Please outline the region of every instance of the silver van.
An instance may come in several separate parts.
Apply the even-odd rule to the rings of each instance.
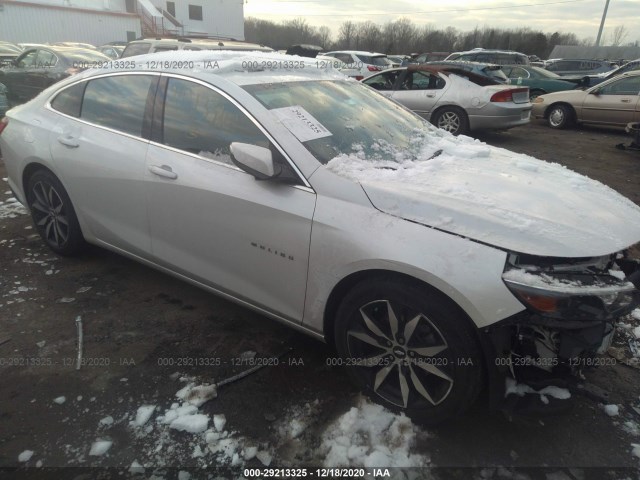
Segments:
[[[157,52],[181,50],[226,50],[249,51],[257,51],[272,52],[273,49],[262,45],[230,39],[219,39],[179,37],[177,38],[153,38],[137,40],[128,43],[121,56],[123,58]]]

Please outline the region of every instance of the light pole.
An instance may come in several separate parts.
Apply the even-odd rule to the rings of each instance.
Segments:
[[[610,0],[606,0],[606,2],[602,18],[597,37],[595,44],[595,46],[599,46],[600,44],[602,34],[604,25],[605,23],[607,12]]]

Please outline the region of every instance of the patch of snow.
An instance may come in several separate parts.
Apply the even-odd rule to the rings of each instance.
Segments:
[[[189,384],[178,392],[175,395],[192,405],[199,407],[210,400],[217,397],[217,389],[216,385],[205,385],[193,386],[193,384]]]
[[[135,421],[131,422],[134,426],[139,427],[143,426],[150,418],[155,410],[156,406],[152,405],[143,405],[137,409]]]
[[[633,334],[636,338],[640,338],[640,326],[633,328]]]
[[[45,346],[46,342],[46,341],[42,340],[44,341],[37,342],[36,344],[39,348],[43,348]]]
[[[57,303],[71,303],[75,301],[75,298],[71,297],[64,297],[57,300]]]
[[[614,270],[610,269],[608,272],[610,275],[615,277],[619,279],[620,280],[625,280],[626,278],[626,276],[624,272],[620,270]]]
[[[226,424],[226,418],[224,414],[214,414],[213,419],[215,429],[219,432],[225,431],[224,430],[224,428]]]
[[[169,424],[170,428],[191,433],[200,433],[207,430],[209,421],[209,416],[202,414],[192,414],[190,415],[183,415],[178,417]]]
[[[114,420],[112,416],[107,416],[103,418],[99,421],[99,423],[100,425],[109,426],[113,424],[114,422]]]
[[[105,454],[112,446],[113,442],[108,440],[96,440],[92,445],[89,454],[91,456],[101,456]]]
[[[82,287],[77,290],[76,293],[84,293],[89,291],[93,287],[88,286],[86,287]]]
[[[268,467],[271,463],[273,459],[273,458],[272,454],[267,451],[263,450],[258,452],[257,451],[256,457],[264,466]]]
[[[618,405],[612,404],[608,404],[610,405],[604,405],[604,410],[606,414],[613,417],[619,415],[619,409]]]
[[[18,461],[22,463],[28,462],[32,457],[34,453],[34,451],[30,450],[24,450],[24,451],[20,453],[18,457]]]
[[[571,394],[569,390],[554,386],[549,386],[537,391],[525,384],[519,384],[512,378],[507,378],[506,381],[505,397],[511,394],[514,394],[522,397],[526,394],[538,394],[542,396],[549,396],[561,400],[565,400],[571,398]],[[548,404],[548,398],[546,402],[541,397],[541,401]]]
[[[634,309],[631,313],[631,315],[634,319],[639,320],[640,320],[640,308],[636,308],[638,309]]]
[[[413,425],[410,419],[403,414],[397,415],[387,410],[380,405],[374,404],[364,398],[360,398],[359,404],[340,417],[326,429],[322,436],[322,448],[326,453],[322,464],[327,467],[334,467],[363,466],[367,468],[382,467],[419,467],[427,465],[429,461],[427,457],[411,452],[417,434],[420,430]]]
[[[54,404],[55,403],[61,405],[65,403],[66,401],[66,397],[64,396],[60,396],[53,399]]]
[[[136,460],[134,460],[130,466],[129,469],[129,473],[134,474],[132,475],[139,474],[144,474],[145,472],[145,467],[142,465]]]
[[[640,458],[640,444],[631,444],[633,448],[632,453],[635,456],[639,458]]]

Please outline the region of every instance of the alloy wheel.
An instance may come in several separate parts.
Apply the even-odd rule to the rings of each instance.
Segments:
[[[442,334],[426,315],[413,311],[402,305],[393,305],[387,300],[376,300],[360,307],[357,318],[351,323],[351,327],[347,332],[347,343],[353,364],[364,371],[363,374],[367,376],[374,392],[388,402],[403,408],[418,404],[437,405],[446,399],[454,384],[451,370],[453,366],[446,355],[449,345]]]
[[[46,241],[55,247],[63,247],[69,238],[69,221],[64,203],[60,195],[52,185],[42,181],[39,181],[32,186],[32,199],[31,208],[36,226],[41,230],[42,234]]]

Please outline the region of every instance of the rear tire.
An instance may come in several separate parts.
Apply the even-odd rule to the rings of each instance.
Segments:
[[[432,123],[437,127],[447,131],[455,135],[466,135],[469,130],[469,122],[465,111],[458,107],[444,107],[435,113]]]
[[[50,171],[42,169],[35,172],[28,180],[26,196],[28,204],[34,224],[41,237],[50,249],[59,255],[70,256],[77,254],[85,244],[75,211],[68,195],[61,183]]]
[[[406,282],[390,276],[367,280],[357,285],[346,295],[338,309],[334,329],[337,351],[350,376],[371,399],[396,412],[403,412],[415,420],[430,425],[440,423],[465,411],[476,399],[484,383],[484,371],[481,350],[473,330],[464,315],[451,300],[439,292],[413,282]]]
[[[549,108],[548,114],[548,124],[551,128],[558,129],[564,129],[570,126],[574,123],[575,115],[574,110],[570,107],[566,105],[554,105]]]

